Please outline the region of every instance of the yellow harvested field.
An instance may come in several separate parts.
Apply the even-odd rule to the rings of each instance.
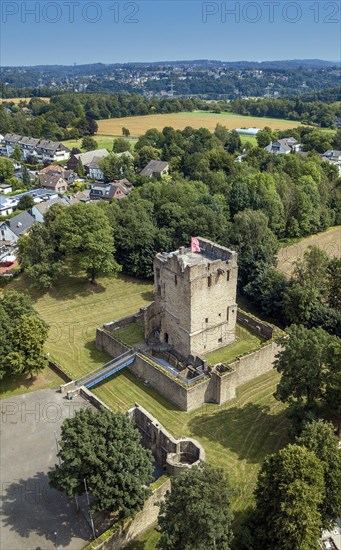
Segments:
[[[0,103],[7,102],[12,102],[16,104],[18,104],[22,101],[24,101],[28,102],[32,99],[34,98],[30,97],[17,97],[15,98],[0,98]],[[50,102],[50,98],[44,97],[40,97],[36,99],[40,99],[46,102]]]
[[[292,245],[282,248],[278,253],[278,268],[284,275],[291,276],[295,266],[295,262],[303,257],[303,255],[309,246],[317,246],[326,252],[329,257],[341,258],[341,226],[337,226],[326,231],[306,238]]]
[[[154,128],[161,130],[167,126],[182,130],[188,125],[196,129],[203,127],[213,131],[218,123],[230,129],[234,129],[243,127],[247,128],[252,127],[261,128],[268,126],[273,129],[283,130],[297,127],[300,123],[296,121],[259,117],[240,116],[233,113],[226,113],[218,114],[199,111],[193,112],[185,112],[166,114],[159,114],[98,120],[98,135],[108,135],[117,136],[122,135],[122,126],[129,129],[131,136],[139,136],[145,133],[149,129]]]

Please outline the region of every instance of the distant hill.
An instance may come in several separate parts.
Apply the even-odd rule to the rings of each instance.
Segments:
[[[332,61],[316,59],[294,59],[296,60],[251,61],[242,60],[238,61],[206,60],[185,60],[142,62],[120,63],[107,64],[98,62],[89,64],[77,65],[44,65],[26,66],[25,68],[43,72],[60,71],[64,71],[76,73],[92,71],[97,72],[112,68],[144,66],[191,66],[195,65],[205,67],[223,66],[234,68],[263,68],[265,69],[309,67],[314,68],[340,66],[341,61]],[[25,66],[2,66],[3,70],[10,69],[23,69]]]

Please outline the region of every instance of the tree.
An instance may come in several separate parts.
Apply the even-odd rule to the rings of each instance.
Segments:
[[[77,163],[76,170],[76,174],[77,172],[78,177],[83,178],[85,174],[85,171],[82,163],[80,159],[79,159]]]
[[[54,282],[58,279],[64,269],[63,256],[59,248],[58,240],[54,230],[49,223],[49,216],[45,216],[45,222],[34,224],[29,233],[19,238],[19,252],[18,256],[20,265],[28,277],[32,287],[45,290],[51,287]],[[53,205],[48,214],[51,216],[53,210],[61,211],[56,207],[60,205]]]
[[[269,127],[265,126],[263,129],[259,130],[259,131],[256,136],[257,143],[259,147],[263,148],[270,144],[270,142],[277,138],[276,137],[276,136],[273,132]]]
[[[31,181],[26,165],[24,165],[23,170],[23,172],[22,181],[25,187],[25,188],[29,189],[31,186]]]
[[[181,548],[188,550],[229,550],[232,536],[230,524],[232,520],[231,507],[231,488],[223,470],[204,464],[199,467],[193,469],[172,480],[172,490],[166,494],[165,501],[161,503],[158,521],[162,534],[157,547],[162,550],[177,550]]]
[[[23,195],[20,199],[18,203],[18,209],[21,210],[27,210],[31,209],[34,205],[34,200],[31,195]]]
[[[2,183],[6,180],[14,176],[14,167],[12,162],[7,158],[2,157],[1,159],[0,157],[0,183]]]
[[[10,340],[13,347],[6,357],[8,367],[16,373],[29,373],[33,379],[33,373],[38,373],[47,366],[47,360],[44,351],[44,345],[47,338],[48,331],[47,326],[37,315],[24,315],[14,323],[10,329]]]
[[[302,446],[296,445],[289,445],[277,453],[267,456],[258,477],[257,487],[255,491],[256,505],[254,548],[259,549],[280,548],[284,550],[310,550],[316,547],[322,523],[320,508],[325,492],[324,476],[322,464],[313,452]]]
[[[21,162],[22,160],[22,153],[20,148],[18,144],[16,144],[13,150],[13,151],[10,156],[15,160],[18,162]]]
[[[277,239],[269,228],[267,216],[261,211],[256,211],[247,209],[235,215],[234,223],[231,229],[231,241],[236,247],[239,254],[239,271],[242,284],[246,284],[256,276],[258,270],[275,265],[276,261],[275,254],[278,248]]]
[[[121,413],[116,413],[103,408],[93,414],[92,409],[82,409],[76,412],[74,417],[65,420],[62,426],[59,456],[62,461],[61,465],[56,465],[53,471],[49,473],[50,485],[61,491],[65,491],[70,498],[85,493],[84,479],[92,498],[90,512],[105,510],[115,512],[122,517],[128,516],[141,509],[148,494],[147,484],[151,482],[153,469],[151,452],[143,448],[140,443],[140,435],[126,416]]]
[[[124,137],[128,137],[130,136],[130,132],[128,128],[124,127],[122,127],[122,134]]]
[[[335,380],[341,372],[338,356],[341,352],[341,346],[338,338],[330,335],[321,328],[308,329],[302,325],[293,325],[287,331],[287,336],[280,341],[283,348],[279,353],[275,362],[275,366],[282,375],[274,396],[281,401],[297,406],[304,412],[316,412],[320,400],[325,398],[326,387],[331,379]]]
[[[96,150],[98,146],[98,145],[95,139],[89,136],[87,136],[83,138],[81,145],[82,149],[83,149],[86,151]]]
[[[65,254],[66,263],[74,273],[85,271],[93,284],[96,284],[96,277],[101,274],[111,276],[116,275],[120,269],[114,258],[114,251],[115,253],[113,232],[105,212],[95,204],[86,204],[80,203],[64,209],[58,218],[58,224],[57,233],[60,239],[60,251]]]
[[[24,295],[13,290],[5,293],[0,301],[0,377],[14,373],[28,373],[39,372],[46,364],[43,347],[47,336],[47,326],[39,317],[33,308],[29,299]]]
[[[115,153],[119,153],[129,151],[132,149],[128,140],[123,138],[116,138],[113,143],[113,152]]]
[[[314,421],[305,425],[299,438],[296,439],[297,444],[302,445],[311,451],[313,451],[322,464],[324,474],[325,488],[325,495],[320,507],[322,518],[322,523],[324,528],[330,527],[336,518],[340,516],[341,508],[341,453],[339,447],[339,440],[334,434],[334,428],[331,423]]]

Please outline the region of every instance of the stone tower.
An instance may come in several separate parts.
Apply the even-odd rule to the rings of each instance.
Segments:
[[[203,355],[235,341],[235,334],[237,311],[236,297],[237,277],[237,253],[210,241],[199,237],[200,252],[192,252],[190,248],[181,248],[174,252],[157,254],[154,261],[155,301],[153,308],[155,315],[153,324],[158,333],[161,342],[166,342],[180,353],[184,357],[191,355]]]

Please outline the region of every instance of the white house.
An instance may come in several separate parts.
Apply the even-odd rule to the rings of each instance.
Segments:
[[[30,212],[34,219],[38,222],[43,222],[46,212],[55,204],[61,204],[64,206],[68,206],[72,203],[65,198],[55,197],[40,203],[33,206]]]
[[[293,136],[288,138],[283,138],[270,143],[269,145],[264,148],[264,150],[270,153],[277,154],[288,154],[292,152],[301,152],[302,146]]]
[[[27,212],[22,212],[14,217],[1,223],[0,224],[0,241],[5,241],[11,243],[16,243],[21,235],[25,234],[32,226],[35,222],[34,218]]]

